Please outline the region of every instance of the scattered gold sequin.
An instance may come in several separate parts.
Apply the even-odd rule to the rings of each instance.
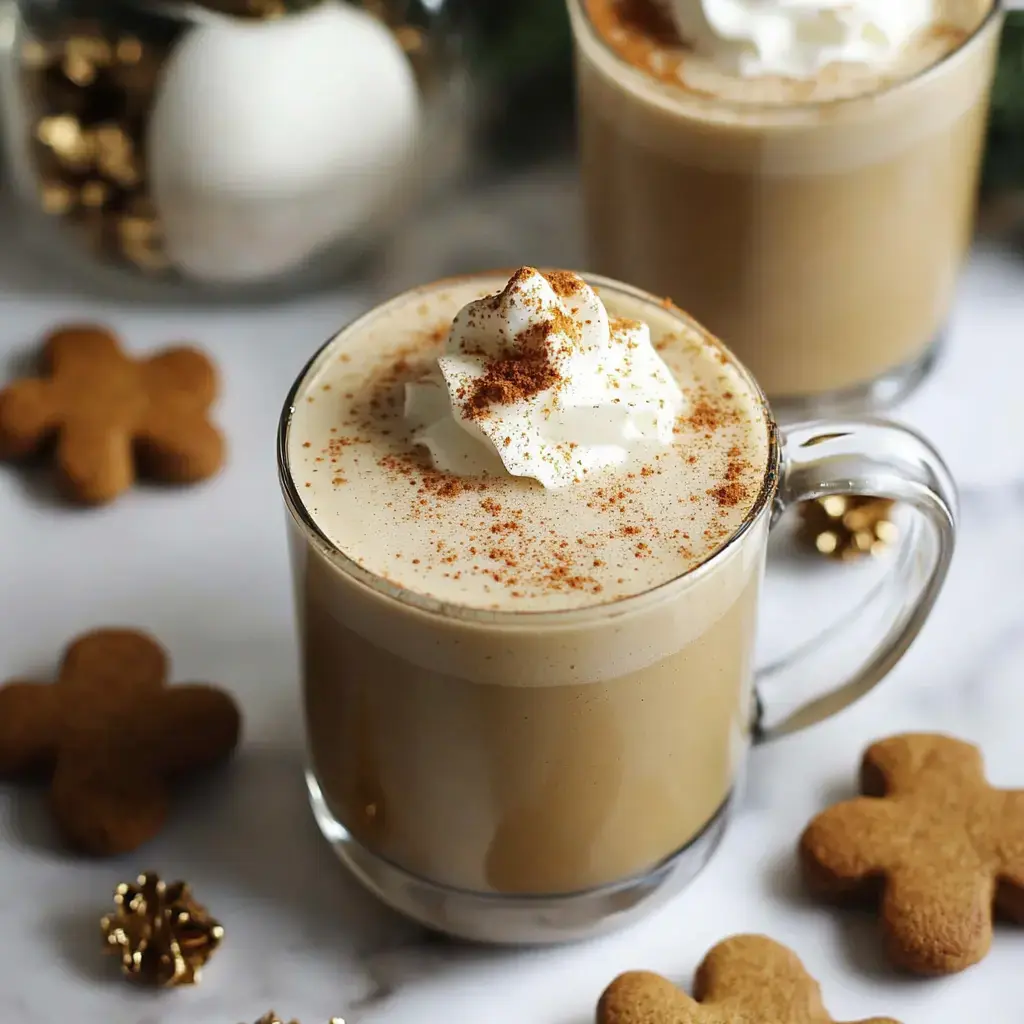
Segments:
[[[894,503],[888,499],[860,496],[833,495],[803,503],[800,507],[801,521],[797,537],[803,545],[813,549],[823,556],[848,561],[867,555],[878,555],[896,541],[898,527],[890,520]]]
[[[133,883],[122,883],[115,891],[115,912],[102,918],[101,925],[108,951],[120,955],[122,972],[129,978],[154,987],[167,987],[199,983],[202,968],[220,945],[224,935],[224,929],[193,899],[188,885],[184,882],[164,883],[154,873],[144,873]]]

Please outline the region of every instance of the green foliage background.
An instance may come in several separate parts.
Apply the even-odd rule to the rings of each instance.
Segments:
[[[513,3],[495,2],[488,0],[458,0],[460,11],[470,30],[473,60],[479,74],[486,79],[505,85],[524,80],[538,74],[553,73],[560,65],[567,66],[571,60],[571,34],[564,0],[517,0]]]
[[[486,101],[483,141],[486,150],[505,164],[527,162],[539,155],[570,149],[573,144],[572,115],[573,97],[571,32],[564,0],[452,0],[450,10],[462,30],[473,73]]]
[[[572,56],[571,35],[564,0],[516,0],[515,4],[490,0],[451,0],[458,22],[466,29],[471,60],[478,81],[500,102],[490,143],[507,156],[514,152],[525,156],[523,145],[549,146],[561,138],[571,143],[567,130],[572,100]],[[1024,12],[1010,12],[1006,19],[992,101],[992,111],[984,166],[983,187],[986,191],[1024,188]],[[522,119],[522,110],[529,110],[530,118]]]
[[[1001,43],[998,69],[993,91],[991,117],[983,181],[983,188],[989,192],[1011,188],[1024,189],[1024,12],[1013,12],[1008,15]]]

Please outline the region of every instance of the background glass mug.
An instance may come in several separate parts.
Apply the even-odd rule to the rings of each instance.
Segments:
[[[863,414],[895,403],[919,383],[931,366],[971,235],[988,102],[1002,20],[1002,4],[996,0],[976,31],[948,56],[918,75],[855,98],[785,105],[730,102],[655,77],[643,64],[660,45],[651,25],[612,23],[616,0],[568,0],[576,45],[581,160],[590,269],[670,297],[726,342],[756,376],[782,422],[819,415]]]
[[[755,503],[737,530],[700,566],[645,592],[601,605],[554,611],[488,610],[447,603],[401,587],[368,571],[332,544],[303,500],[307,481],[303,451],[312,447],[310,418],[333,400],[319,372],[373,351],[371,332],[424,314],[442,288],[453,311],[500,277],[447,282],[401,295],[346,327],[311,360],[293,387],[281,418],[278,448],[280,479],[288,511],[309,748],[308,788],[318,824],[350,871],[385,903],[432,929],[475,940],[509,943],[544,942],[578,938],[618,926],[681,889],[705,863],[723,832],[750,743],[818,722],[879,682],[918,633],[944,581],[954,545],[956,493],[942,462],[925,442],[893,424],[856,422],[797,426],[781,441],[756,383],[737,363],[733,379],[748,390],[769,458]],[[826,637],[756,677],[753,666],[756,614],[769,530],[782,509],[804,499],[849,492],[894,498],[918,511],[892,570],[863,609]],[[648,321],[654,341],[708,336],[685,314],[642,291],[590,276],[610,314]],[[715,347],[715,359],[733,362],[726,349]]]

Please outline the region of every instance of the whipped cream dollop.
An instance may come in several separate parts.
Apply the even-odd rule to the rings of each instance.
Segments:
[[[680,35],[697,51],[746,76],[775,75],[796,78],[809,78],[831,63],[858,63],[880,68],[892,62],[914,35],[934,22],[934,0],[657,0],[673,17]]]
[[[597,470],[627,463],[642,450],[669,446],[685,400],[673,376],[652,345],[648,325],[637,321],[610,318],[599,296],[580,276],[566,272],[543,273],[524,267],[515,273],[503,291],[468,304],[456,315],[443,353],[428,376],[406,386],[405,413],[416,443],[427,447],[436,470],[457,475],[506,474],[532,478],[551,489],[566,486]]]

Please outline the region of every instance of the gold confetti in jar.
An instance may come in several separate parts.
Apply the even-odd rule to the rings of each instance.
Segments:
[[[851,561],[867,555],[877,555],[890,548],[897,539],[897,526],[892,520],[894,503],[886,499],[858,496],[833,495],[805,503],[800,506],[800,524],[797,536],[803,546],[827,557],[844,561]]]
[[[236,299],[251,294],[261,299],[338,282],[374,246],[391,234],[418,200],[456,177],[466,120],[463,76],[444,0],[82,0],[21,0],[13,6],[13,41],[0,55],[8,87],[5,154],[26,237],[88,275],[92,284],[114,292],[162,297],[169,292]]]

